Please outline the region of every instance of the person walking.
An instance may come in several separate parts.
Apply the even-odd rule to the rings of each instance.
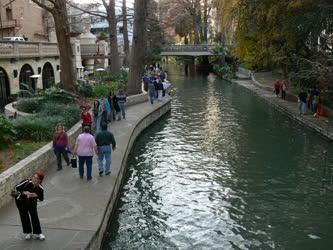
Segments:
[[[103,122],[101,126],[102,130],[102,131],[97,134],[95,140],[97,145],[98,157],[98,162],[99,174],[101,177],[105,171],[105,175],[109,175],[111,173],[111,169],[112,157],[111,159],[112,154],[112,150],[114,151],[116,148],[116,142],[112,133],[107,130],[107,124]],[[105,158],[105,164],[103,164],[104,160]],[[109,145],[112,145],[112,149],[111,151],[111,146]]]
[[[84,132],[79,135],[76,141],[74,149],[74,155],[78,155],[79,161],[79,174],[81,179],[83,179],[84,173],[84,164],[86,164],[87,170],[87,179],[89,182],[92,178],[92,161],[94,153],[98,154],[96,145],[94,137],[89,133],[89,127],[84,127]]]
[[[112,94],[111,91],[107,97],[108,102],[110,106],[110,113],[108,119],[109,122],[112,122],[114,115],[113,117],[114,109],[112,99]]]
[[[62,170],[62,156],[61,158],[62,155],[67,164],[68,167],[69,165],[69,159],[67,154],[68,146],[68,136],[66,132],[65,131],[63,124],[58,124],[56,127],[55,132],[53,136],[53,149],[56,156],[57,162],[57,169],[58,171]]]
[[[126,100],[127,97],[125,93],[122,89],[120,90],[119,91],[117,97],[117,102],[119,106],[122,116],[123,119],[125,119],[125,105],[124,107]]]
[[[298,96],[299,108],[300,115],[301,114],[306,114],[307,112],[307,93],[303,90],[302,89]]]
[[[95,127],[96,131],[97,129],[97,123],[101,121],[98,121],[99,107],[99,101],[97,100],[95,100],[93,106],[93,115]]]
[[[286,92],[287,86],[285,82],[286,81],[281,81],[281,97],[284,101],[286,98]]]
[[[112,116],[111,109],[111,103],[110,105],[107,95],[104,99],[104,108],[106,112],[104,119],[104,122],[109,123],[107,122],[111,122],[111,121],[110,117]]]
[[[121,121],[121,115],[120,108],[118,104],[117,97],[115,94],[113,94],[112,99],[112,103],[115,111],[115,115],[116,115],[115,119],[119,121],[120,119]]]
[[[148,87],[148,94],[150,103],[152,104],[154,103],[155,95],[155,88],[154,84],[150,81],[149,80]]]
[[[43,172],[39,171],[35,171],[30,179],[25,179],[15,186],[16,195],[15,202],[20,216],[23,232],[25,235],[25,239],[29,240],[33,238],[33,234],[37,238],[41,240],[45,240],[45,236],[42,232],[38,215],[37,208],[37,200],[42,201],[44,200],[44,190],[41,184],[45,176]]]
[[[82,122],[82,131],[83,133],[83,129],[86,125],[87,126],[90,128],[90,132],[91,130],[92,118],[90,113],[89,112],[86,107],[82,107],[81,117],[80,115]]]
[[[280,80],[277,80],[274,84],[274,91],[277,97],[279,96],[280,92],[280,88],[281,84],[280,86]]]

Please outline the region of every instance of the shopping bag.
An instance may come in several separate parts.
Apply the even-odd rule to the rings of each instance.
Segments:
[[[70,161],[72,169],[73,168],[77,168],[77,157],[75,156],[73,156]]]

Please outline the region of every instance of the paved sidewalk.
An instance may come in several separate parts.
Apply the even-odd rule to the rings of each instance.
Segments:
[[[50,166],[46,177],[43,183],[45,191],[45,200],[37,205],[43,233],[47,236],[45,241],[33,240],[27,241],[23,239],[22,229],[17,209],[13,201],[5,207],[0,210],[0,249],[39,249],[84,249],[100,226],[117,177],[133,130],[139,121],[171,100],[168,96],[161,102],[156,102],[152,105],[147,102],[131,106],[126,109],[126,120],[112,122],[108,130],[114,133],[117,144],[117,148],[112,154],[112,172],[110,176],[99,177],[98,174],[96,156],[94,156],[93,163],[93,179],[88,182],[85,177],[83,180],[79,178],[78,169],[73,169],[70,167],[66,167],[61,171],[56,171],[56,166]]]
[[[332,117],[323,117],[317,118],[310,114],[306,115],[299,115],[298,103],[294,99],[288,100],[284,100],[276,96],[273,92],[273,88],[268,87],[273,85],[275,79],[272,75],[271,77],[263,74],[259,75],[261,76],[255,78],[256,81],[242,79],[232,81],[250,90],[267,101],[269,103],[289,116],[310,128],[316,131],[329,140],[333,142],[333,121]]]

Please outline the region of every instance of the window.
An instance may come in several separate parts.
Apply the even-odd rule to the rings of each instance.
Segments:
[[[6,16],[7,20],[13,20],[13,16],[12,9],[8,7],[6,9]]]

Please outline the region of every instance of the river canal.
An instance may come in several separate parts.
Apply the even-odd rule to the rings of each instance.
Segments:
[[[328,150],[327,164],[333,165],[333,146],[313,132],[270,107],[261,99],[242,87],[217,79],[213,76],[188,78],[174,72],[170,77],[177,90],[173,100],[171,114],[165,117],[146,130],[137,140],[128,158],[128,170],[125,181],[114,216],[106,234],[103,249],[303,249],[333,249],[333,188],[322,195],[321,191],[324,162],[323,151]]]

